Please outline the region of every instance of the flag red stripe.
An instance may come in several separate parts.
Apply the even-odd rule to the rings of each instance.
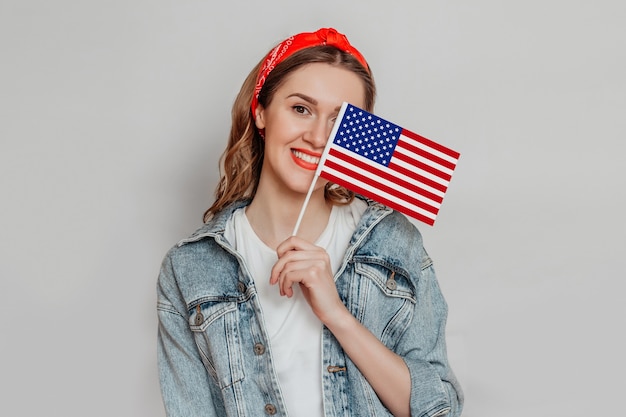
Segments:
[[[434,149],[451,157],[455,159],[459,159],[460,153],[442,145],[408,130],[403,129],[402,134],[421,143]]]
[[[371,190],[364,189],[354,184],[332,175],[322,170],[321,177],[340,185],[346,187],[359,194],[372,199],[389,207],[425,223],[431,226],[434,224],[435,220],[392,201],[382,197]]]
[[[348,164],[358,167],[372,174],[372,176],[377,176],[398,185],[403,188],[410,190],[438,203],[442,203],[443,197],[435,194],[424,189],[415,184],[413,184],[378,168],[373,164],[369,164],[352,157],[339,151],[332,146],[328,154],[343,160]],[[416,176],[414,173],[409,172],[404,175],[413,178]],[[343,171],[343,167],[336,167],[336,163],[334,168],[339,171]],[[324,166],[329,166],[333,162],[327,160]],[[441,191],[439,187],[432,187],[445,193],[445,188]],[[436,183],[433,181],[434,184],[441,185]]]
[[[440,191],[445,193],[447,186],[439,183],[428,178],[420,175],[400,165],[391,162],[388,166],[388,168],[400,173],[404,175],[412,178],[427,185]]]
[[[406,162],[412,166],[421,169],[434,175],[447,181],[451,181],[451,175],[441,171],[434,167],[426,164],[420,161],[414,159],[409,156],[399,152],[397,152],[397,147],[396,151],[393,153],[391,161],[395,158]]]
[[[401,147],[408,150],[413,153],[423,157],[436,163],[437,164],[454,171],[455,164],[438,156],[416,146],[412,144],[405,140],[401,137],[398,143],[397,147]]]
[[[436,215],[439,209],[429,204],[419,200],[404,193],[397,188],[389,187],[375,180],[375,176],[369,177],[360,174],[349,169],[349,165],[343,166],[327,159],[324,167],[329,167],[349,177],[366,184],[374,189],[380,190],[388,194],[403,200],[412,205],[423,209]],[[323,168],[322,174],[325,173]]]

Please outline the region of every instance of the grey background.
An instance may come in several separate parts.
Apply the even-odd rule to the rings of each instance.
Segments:
[[[246,74],[271,46],[292,33],[333,26],[346,33],[371,63],[380,91],[375,113],[460,151],[462,156],[435,227],[420,226],[450,307],[448,337],[450,358],[466,391],[466,417],[619,415],[624,385],[624,235],[625,177],[623,171],[626,131],[626,10],[621,1],[347,1],[294,2],[285,0],[212,2],[196,0],[71,1],[0,0],[0,397],[1,416],[163,416],[156,370],[155,282],[160,261],[169,247],[200,225],[202,213],[210,203],[217,178],[217,160],[225,144],[231,104]]]

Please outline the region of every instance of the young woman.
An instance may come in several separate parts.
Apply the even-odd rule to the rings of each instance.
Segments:
[[[372,112],[376,90],[370,68],[361,54],[335,29],[321,29],[316,32],[298,34],[280,43],[250,72],[233,106],[230,139],[222,160],[222,174],[214,203],[205,214],[205,225],[171,250],[164,259],[158,283],[159,364],[162,393],[168,416],[397,416],[459,416],[462,408],[462,392],[448,364],[445,342],[446,305],[418,230],[401,214],[321,179],[317,180],[296,237],[291,235],[341,104],[345,101]]]

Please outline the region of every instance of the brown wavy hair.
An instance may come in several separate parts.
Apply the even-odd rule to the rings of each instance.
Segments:
[[[227,146],[220,160],[220,168],[221,176],[215,192],[215,202],[204,212],[203,221],[207,222],[217,213],[230,204],[238,200],[253,198],[256,192],[261,172],[264,155],[264,141],[256,126],[250,107],[256,83],[256,79],[264,58],[252,70],[245,80],[236,98],[231,111],[232,123]],[[305,65],[313,63],[325,63],[347,69],[361,77],[365,91],[365,111],[373,111],[376,94],[376,89],[370,68],[366,68],[353,56],[332,46],[323,45],[309,48],[296,52],[276,66],[269,74],[259,94],[258,103],[265,108],[269,105],[276,91],[291,73]],[[326,183],[324,197],[333,204],[348,204],[354,199],[354,192],[332,183]]]

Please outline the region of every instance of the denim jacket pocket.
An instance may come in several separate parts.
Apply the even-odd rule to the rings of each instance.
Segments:
[[[380,264],[357,262],[355,266],[355,276],[356,280],[352,285],[351,293],[353,313],[362,323],[368,323],[368,328],[388,347],[392,349],[398,342],[410,324],[412,319],[416,302],[416,288],[403,271],[396,271]]]
[[[365,276],[372,280],[386,296],[393,297],[404,298],[414,303],[416,302],[415,288],[411,281],[404,274],[377,264],[355,263],[355,272],[361,276]]]
[[[189,325],[194,335],[195,341],[205,366],[210,375],[215,379],[221,389],[228,387],[244,378],[243,357],[241,346],[238,312],[238,304],[236,300],[226,300],[222,299],[216,301],[206,300],[197,301],[191,304],[189,310]]]

